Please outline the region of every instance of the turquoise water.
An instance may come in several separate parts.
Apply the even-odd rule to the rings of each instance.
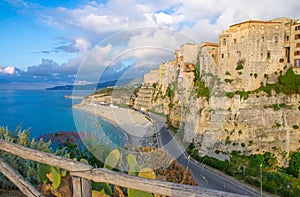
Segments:
[[[74,111],[75,121],[74,120],[72,108],[72,100],[70,99],[63,98],[64,95],[71,95],[73,91],[60,90],[56,91],[42,90],[0,90],[0,126],[8,126],[9,130],[14,130],[17,126],[21,124],[23,129],[31,128],[31,137],[37,138],[43,134],[52,133],[59,131],[83,131],[96,133],[106,139],[110,139],[114,144],[122,146],[124,143],[124,134],[122,131],[105,121],[89,114],[78,111]],[[87,95],[89,93],[82,91],[79,96]],[[81,100],[73,100],[74,104],[81,102]]]

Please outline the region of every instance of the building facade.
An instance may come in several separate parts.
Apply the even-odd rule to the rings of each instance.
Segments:
[[[293,66],[300,66],[300,24],[295,20],[287,18],[280,18],[268,21],[263,21],[251,20],[229,26],[229,29],[223,31],[219,36],[219,46],[218,65],[223,78],[227,77],[229,74],[235,87],[240,90],[253,90],[257,88],[265,81],[266,76],[283,71],[286,65]]]

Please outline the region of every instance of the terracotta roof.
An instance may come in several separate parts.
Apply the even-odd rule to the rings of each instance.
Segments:
[[[272,24],[280,24],[281,22],[272,21],[268,21],[254,20],[247,20],[249,21],[245,21],[240,23],[234,24],[229,27],[231,27],[247,23],[257,23]]]
[[[201,48],[207,46],[211,46],[218,47],[219,46],[218,43],[207,42],[203,42],[201,45]]]

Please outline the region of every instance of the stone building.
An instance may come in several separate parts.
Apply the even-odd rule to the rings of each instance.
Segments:
[[[232,83],[237,90],[253,90],[258,88],[268,75],[283,71],[286,65],[293,66],[300,66],[300,48],[298,48],[299,52],[297,50],[297,46],[300,47],[300,25],[296,20],[285,18],[280,18],[268,21],[251,20],[229,26],[229,29],[223,31],[219,36],[219,50],[218,61],[219,69],[224,78],[229,74],[233,80]]]
[[[295,67],[300,67],[300,21],[299,21],[295,23],[291,26],[290,39],[288,43],[287,41],[287,48],[290,48],[290,59],[291,63],[293,63]]]
[[[188,72],[193,71],[198,60],[199,49],[199,45],[188,43],[181,45],[180,50],[175,52],[175,63],[176,61],[179,67],[179,78],[185,77],[186,72]]]
[[[158,83],[160,79],[160,70],[152,70],[148,73],[144,74],[144,84],[151,85],[155,83]]]
[[[134,103],[134,108],[137,109],[144,111],[148,110],[150,109],[152,105],[152,101],[153,95],[155,91],[155,88],[151,86],[149,86],[143,85],[139,90],[137,94],[137,97]]]
[[[160,80],[159,84],[161,85],[161,90],[163,94],[165,93],[168,86],[168,85],[176,80],[176,78],[178,67],[174,60],[173,61],[169,61],[164,63],[160,65]]]
[[[212,73],[216,76],[218,72],[217,68],[218,62],[218,47],[219,47],[218,43],[203,42],[200,47],[199,62],[200,60],[201,70],[205,71],[205,73],[211,72]]]

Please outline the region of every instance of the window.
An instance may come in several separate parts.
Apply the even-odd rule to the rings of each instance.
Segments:
[[[271,57],[271,52],[269,50],[267,53],[267,59],[270,59]]]
[[[295,51],[294,54],[295,56],[300,55],[300,51]]]
[[[235,38],[234,40],[234,44],[236,44],[237,40]]]
[[[274,43],[278,43],[278,37],[276,37],[278,36],[274,37]]]
[[[221,54],[221,57],[224,58],[224,54]]]
[[[285,41],[289,41],[289,36],[286,36],[285,39]]]
[[[216,56],[213,54],[210,56],[213,58]]]
[[[296,46],[297,48],[300,47],[300,43],[297,43]]]
[[[223,42],[223,46],[226,46],[226,39],[224,37]]]
[[[265,37],[263,35],[261,38],[262,43],[263,42],[265,41]]]
[[[300,26],[296,26],[295,28],[295,32],[296,31],[300,30]]]
[[[300,34],[296,34],[298,35],[295,35],[295,40],[296,40],[300,39]]]
[[[294,63],[294,66],[299,67],[300,67],[300,59],[296,59]]]
[[[228,59],[230,57],[230,53],[228,53]]]

